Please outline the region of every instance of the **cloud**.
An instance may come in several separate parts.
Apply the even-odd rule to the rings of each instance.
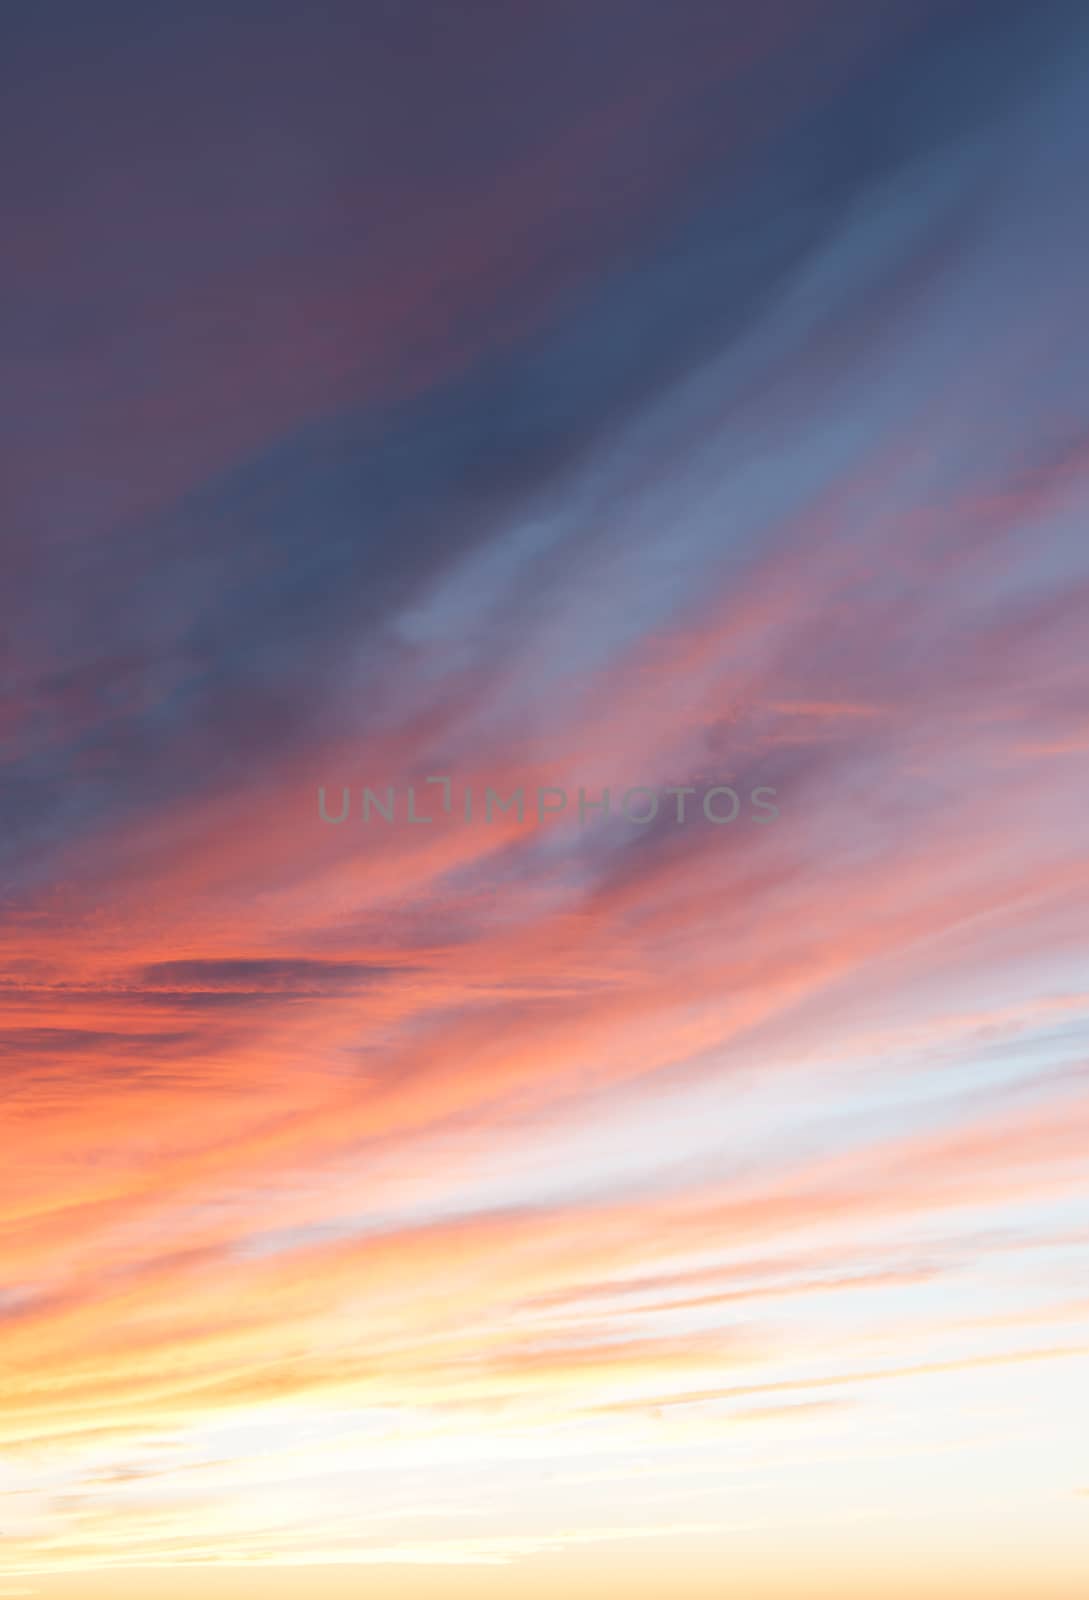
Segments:
[[[709,1539],[709,1572],[740,1558],[700,1497],[726,1483],[774,1566],[798,1519],[910,1506],[925,1542],[968,1559],[1006,1509],[1032,1548],[1066,1549],[1038,1508],[1041,1473],[1076,1482],[1063,1402],[1084,1308],[1084,1000],[1086,483],[1083,300],[1086,34],[1080,6],[845,4],[818,19],[796,5],[406,6],[366,15],[339,3],[315,11],[271,5],[260,34],[202,6],[161,22],[122,3],[54,29],[24,18],[0,69],[10,91],[13,245],[0,266],[15,366],[0,717],[0,1037],[9,1160],[0,1179],[1,1456],[25,1489],[4,1570],[60,1575],[151,1565],[521,1564],[600,1542],[621,1551],[589,1576],[621,1590],[636,1533]],[[483,790],[707,787],[774,788],[775,824],[660,812],[652,822],[482,819]],[[443,773],[476,803],[424,825],[320,821],[316,790],[418,784]],[[939,1377],[964,1381],[963,1417],[932,1396]],[[966,1463],[955,1484],[929,1462],[956,1449]],[[900,1567],[880,1540],[873,1593]],[[623,1519],[641,1465],[649,1498]],[[361,1527],[359,1484],[380,1509]]]

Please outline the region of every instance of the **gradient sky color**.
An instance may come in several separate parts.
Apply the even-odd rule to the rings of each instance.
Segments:
[[[240,7],[113,0],[8,8],[0,54],[4,462],[0,831],[0,1595],[179,1600],[534,1600],[538,1596],[1082,1600],[1089,1591],[1089,1087],[1089,654],[1089,11],[1065,0],[352,0]],[[775,790],[774,821],[602,817],[463,819],[461,795],[537,787]],[[359,794],[450,774],[459,809],[426,825],[361,819]],[[320,820],[318,787],[354,798],[343,825]]]

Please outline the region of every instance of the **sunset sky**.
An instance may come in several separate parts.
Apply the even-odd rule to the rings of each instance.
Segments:
[[[47,0],[4,8],[0,55],[3,516],[0,522],[0,1594],[98,1600],[1086,1600],[1089,1574],[1089,9],[1082,0],[198,0]]]

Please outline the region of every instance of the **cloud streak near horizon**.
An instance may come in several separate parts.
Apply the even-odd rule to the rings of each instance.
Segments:
[[[264,5],[260,17],[112,3],[5,22],[3,328],[6,486],[0,727],[0,1065],[6,1159],[0,1182],[0,1587],[68,1597],[201,1593],[345,1596],[362,1568],[376,1596],[642,1593],[775,1595],[921,1592],[1073,1600],[1087,1581],[1084,1432],[1072,1403],[1089,1359],[1085,906],[1089,892],[1089,393],[1085,390],[1089,29],[1077,4],[640,1]],[[689,817],[483,815],[483,792],[693,790]],[[711,821],[697,799],[716,785],[775,792],[775,824]],[[434,822],[362,820],[359,794],[413,784]]]

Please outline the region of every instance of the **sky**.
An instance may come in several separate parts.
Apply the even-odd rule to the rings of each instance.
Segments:
[[[534,1600],[540,1598],[1071,1600],[1089,1593],[1089,979],[1089,538],[1089,203],[1089,14],[1075,0],[314,0],[245,6],[55,0],[5,10],[0,62],[3,515],[0,536],[0,1593],[70,1600]]]

